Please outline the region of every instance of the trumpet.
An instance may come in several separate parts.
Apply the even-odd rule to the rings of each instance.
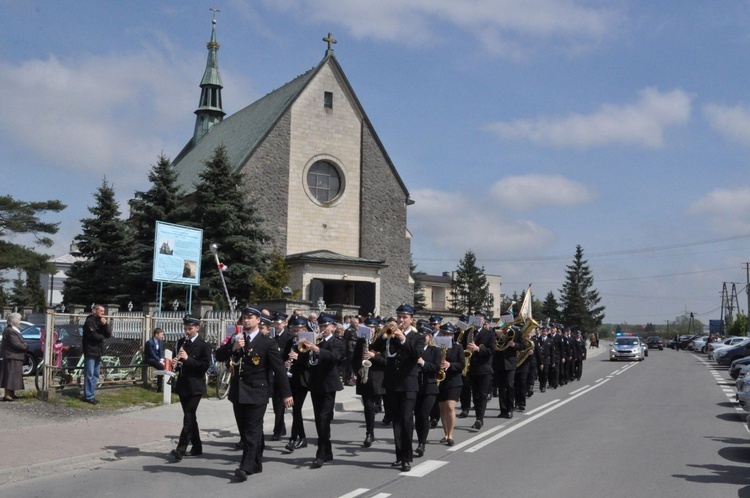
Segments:
[[[304,342],[300,342],[297,346],[298,351],[301,353],[305,353],[311,350],[311,346],[309,342],[309,341],[302,341]]]
[[[395,332],[394,327],[387,327],[382,330],[381,335],[383,338],[388,339],[392,337],[393,337],[394,333]]]

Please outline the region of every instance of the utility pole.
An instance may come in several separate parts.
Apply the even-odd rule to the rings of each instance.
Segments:
[[[750,263],[745,263],[746,275],[746,285],[745,289],[747,294],[748,302],[748,311],[746,317],[746,335],[750,336]]]

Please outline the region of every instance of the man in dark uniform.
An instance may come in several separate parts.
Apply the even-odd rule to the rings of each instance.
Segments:
[[[205,375],[211,364],[211,346],[199,336],[200,321],[198,317],[188,315],[183,318],[183,326],[185,337],[178,340],[173,357],[176,362],[175,370],[177,374],[174,390],[179,396],[183,412],[183,426],[176,449],[172,450],[171,454],[177,461],[181,461],[184,456],[197,456],[202,454],[202,447],[196,413],[201,398],[206,392]],[[187,452],[187,444],[192,444],[191,452]]]
[[[272,401],[275,418],[272,439],[274,441],[278,441],[287,434],[284,418],[285,412],[285,408],[283,398],[276,389],[272,389]],[[287,343],[292,341],[291,335],[286,329],[286,322],[288,315],[282,312],[277,312],[273,315],[274,339],[280,352],[286,351]]]
[[[486,320],[487,316],[486,311],[480,309],[475,312],[475,316],[481,317],[482,326],[475,334],[473,342],[467,342],[466,349],[471,352],[470,364],[468,374],[468,379],[471,384],[471,390],[473,398],[476,420],[472,427],[477,430],[482,428],[488,396],[492,392],[493,370],[493,356],[495,351],[496,341],[495,333]]]
[[[576,351],[577,347],[575,343],[575,339],[570,328],[571,327],[567,327],[564,336],[567,344],[567,348],[568,358],[566,366],[566,378],[569,383],[575,380],[575,365]]]
[[[514,405],[517,357],[516,352],[520,345],[520,342],[516,342],[516,338],[520,336],[521,332],[520,328],[516,326],[512,326],[504,331],[500,329],[495,331],[497,338],[497,345],[495,350],[492,364],[495,377],[495,383],[498,388],[498,392],[500,414],[498,416],[504,418],[513,418],[513,413]]]
[[[442,360],[442,350],[432,345],[433,329],[425,326],[418,330],[424,336],[425,342],[421,356],[418,360],[418,373],[419,389],[415,406],[415,426],[418,442],[417,448],[413,451],[417,457],[423,457],[430,428],[430,415],[436,403],[436,399],[439,392],[439,387],[435,376],[441,368]]]
[[[231,360],[233,371],[228,398],[232,402],[236,420],[242,425],[241,434],[244,444],[241,463],[234,473],[238,480],[246,481],[249,474],[262,472],[262,458],[264,446],[262,427],[270,392],[269,378],[274,380],[276,389],[284,400],[285,407],[290,408],[293,403],[285,368],[276,342],[268,336],[260,333],[261,311],[254,307],[247,307],[242,310],[241,322],[243,330],[235,338],[219,348],[216,352],[216,360],[221,361]]]
[[[287,451],[292,452],[296,449],[307,447],[302,410],[308,393],[309,373],[307,366],[309,358],[309,353],[299,353],[299,341],[297,336],[298,332],[310,332],[307,319],[301,316],[294,316],[289,320],[292,336],[292,341],[288,343],[283,355],[286,359],[286,365],[289,372],[290,386],[294,402],[292,427],[289,441],[285,447]]]
[[[551,387],[555,389],[560,385],[561,379],[561,369],[563,360],[562,353],[561,337],[558,332],[558,325],[554,323],[551,327],[551,332],[549,336],[553,344],[552,351],[550,375],[549,382]]]
[[[367,318],[364,323],[370,330],[370,342],[364,337],[358,337],[352,361],[352,367],[357,376],[356,393],[360,395],[362,400],[366,429],[366,435],[363,443],[363,447],[370,447],[375,440],[374,435],[375,417],[378,402],[386,392],[383,385],[386,360],[384,356],[370,347],[376,338],[377,320],[373,318]],[[370,367],[363,371],[363,364],[365,360],[370,362]]]
[[[396,460],[391,467],[399,467],[406,472],[410,470],[413,459],[412,441],[414,429],[414,412],[417,393],[419,388],[417,379],[418,369],[417,361],[424,345],[424,339],[412,326],[414,310],[412,306],[404,304],[397,308],[397,325],[391,332],[390,337],[380,336],[371,347],[386,357],[386,369],[384,383],[386,390],[386,413],[391,414],[395,444]]]
[[[439,315],[433,315],[429,317],[429,325],[432,331],[431,334],[433,338],[438,336],[440,334],[441,326],[443,318]],[[440,409],[439,405],[436,401],[433,405],[433,408],[430,414],[430,428],[434,428],[437,427],[440,417]]]
[[[574,340],[574,350],[575,354],[574,361],[574,376],[575,380],[580,381],[582,376],[582,363],[584,359],[585,361],[587,351],[586,349],[585,342],[583,339],[581,331],[580,330],[576,332]]]
[[[338,370],[338,364],[346,354],[345,346],[342,340],[333,335],[337,325],[333,316],[322,314],[316,319],[320,333],[316,344],[307,344],[310,349],[308,367],[310,372],[309,383],[309,388],[313,406],[317,436],[318,436],[316,457],[309,468],[314,469],[322,467],[324,463],[333,460],[331,441],[331,424],[334,413],[336,392],[343,389]]]
[[[545,392],[548,384],[548,379],[550,380],[551,372],[550,374],[553,354],[553,341],[548,335],[548,331],[547,327],[541,328],[541,335],[538,340],[539,342],[539,349],[538,370],[540,386],[540,392]]]

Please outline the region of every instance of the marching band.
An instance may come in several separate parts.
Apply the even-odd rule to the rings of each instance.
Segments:
[[[336,317],[323,313],[314,322],[296,314],[289,318],[280,312],[273,315],[275,338],[259,339],[265,332],[259,324],[273,322],[267,312],[251,307],[242,310],[241,331],[215,352],[216,361],[227,361],[232,371],[229,398],[233,403],[244,455],[234,475],[241,481],[262,469],[263,438],[261,421],[270,397],[276,420],[272,439],[276,441],[286,434],[283,416],[284,408],[292,408],[292,423],[286,450],[291,453],[308,445],[302,415],[302,408],[309,393],[312,400],[317,434],[317,453],[309,468],[317,469],[333,459],[331,432],[336,393],[350,380],[349,372],[354,372],[357,393],[361,398],[365,423],[364,448],[370,448],[375,441],[375,418],[383,406],[385,413],[383,423],[392,425],[396,457],[391,466],[409,472],[414,458],[424,456],[431,428],[442,425],[443,436],[439,443],[453,447],[456,418],[468,418],[473,407],[475,417],[471,429],[479,432],[483,427],[488,401],[497,397],[500,418],[512,418],[515,411],[523,411],[538,379],[538,393],[581,379],[586,348],[582,333],[555,323],[540,325],[530,317],[508,320],[505,314],[497,323],[483,310],[478,310],[470,317],[462,317],[455,326],[435,314],[427,321],[414,322],[414,308],[404,303],[396,311],[395,317],[382,321],[370,316],[361,323],[352,320],[356,342],[352,352],[335,332],[339,326]],[[185,438],[181,438],[180,457],[185,454]],[[196,439],[192,450],[200,455],[200,444]]]

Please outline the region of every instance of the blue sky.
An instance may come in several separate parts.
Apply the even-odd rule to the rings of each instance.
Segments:
[[[338,41],[334,52],[416,203],[408,209],[413,254],[419,270],[431,273],[454,270],[467,250],[472,249],[487,272],[503,276],[504,292],[522,291],[529,282],[540,300],[551,290],[557,295],[577,244],[581,244],[606,308],[606,322],[663,323],[691,310],[703,322],[720,317],[722,282],[745,282],[743,263],[750,261],[750,84],[750,3],[743,1],[424,0],[363,2],[326,0],[219,1],[217,32],[225,111],[231,114],[319,63],[327,46],[320,39],[330,31]],[[5,49],[0,57],[0,164],[4,191],[26,200],[58,198],[67,204],[52,255],[65,253],[104,175],[124,203],[135,190],[148,188],[146,174],[161,151],[173,158],[192,134],[211,23],[210,2],[0,1],[5,24],[0,36]],[[739,305],[746,311],[747,296],[742,293]]]

